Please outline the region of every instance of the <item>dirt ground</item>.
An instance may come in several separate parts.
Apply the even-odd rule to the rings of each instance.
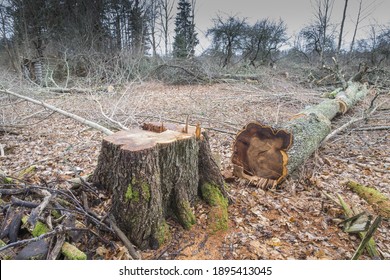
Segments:
[[[335,198],[338,193],[347,203],[359,211],[366,211],[375,217],[377,213],[372,207],[345,186],[345,181],[350,180],[374,187],[390,197],[390,135],[388,130],[365,130],[364,128],[388,125],[390,117],[389,96],[383,95],[375,100],[375,104],[382,104],[368,120],[354,124],[321,147],[303,166],[276,189],[263,190],[236,179],[231,179],[227,182],[229,194],[236,200],[229,208],[229,229],[213,235],[208,229],[207,215],[210,210],[208,206],[200,201],[193,206],[198,222],[191,230],[183,230],[173,218],[168,220],[171,230],[169,240],[160,249],[141,252],[144,259],[350,259],[361,241],[357,235],[345,233],[339,224],[345,217],[341,208],[333,201],[326,197],[324,192]],[[108,119],[120,121],[124,126],[135,126],[147,121],[169,121],[184,122],[188,114],[192,124],[199,122],[202,127],[209,130],[211,148],[215,159],[220,162],[221,171],[228,177],[232,167],[230,161],[235,133],[249,121],[255,120],[272,125],[285,122],[296,113],[322,100],[321,95],[325,89],[309,89],[279,75],[273,75],[263,83],[249,80],[240,82],[228,81],[219,84],[179,86],[156,83],[129,84],[112,92],[59,94],[36,92],[33,97],[109,127],[115,124]],[[68,180],[75,177],[75,173],[83,175],[92,173],[96,165],[103,134],[63,116],[29,103],[0,95],[3,105],[0,109],[4,119],[16,123],[5,132],[0,132],[0,143],[5,146],[5,156],[0,159],[0,170],[13,177],[30,166],[35,166],[34,172],[26,175],[25,180],[62,189],[70,189]],[[77,244],[91,259],[126,259],[127,254],[116,237],[102,231],[101,235],[120,246],[108,246],[95,239],[81,238]],[[390,222],[384,219],[375,234],[377,246],[383,258],[390,259]],[[375,93],[371,92],[367,98],[344,116],[336,118],[332,124],[333,130],[355,117],[360,117],[369,106]],[[104,215],[110,208],[110,198],[101,192],[98,201],[90,206],[97,214]],[[3,212],[0,216],[0,224],[4,218]],[[6,204],[10,197],[3,197]],[[363,259],[369,259],[368,255],[364,254]],[[25,122],[17,122],[24,118]]]

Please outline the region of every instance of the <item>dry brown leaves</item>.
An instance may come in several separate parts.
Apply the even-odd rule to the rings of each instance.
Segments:
[[[146,259],[349,259],[359,243],[358,237],[343,232],[337,223],[344,218],[341,209],[323,195],[323,190],[332,195],[341,194],[348,203],[356,208],[375,214],[369,205],[343,186],[342,181],[352,179],[360,183],[373,186],[390,196],[390,178],[389,131],[354,131],[352,127],[322,147],[296,174],[292,176],[277,190],[262,190],[235,180],[229,183],[229,192],[236,201],[229,207],[230,227],[226,232],[211,234],[207,229],[207,213],[211,210],[201,202],[194,206],[198,222],[190,231],[185,231],[173,220],[168,221],[172,231],[170,241],[157,251],[146,251],[141,254]],[[45,101],[79,115],[107,124],[107,120],[103,118],[96,100],[100,102],[105,112],[124,124],[130,126],[149,121],[172,121],[185,122],[186,116],[190,115],[190,123],[225,131],[230,133],[221,133],[210,129],[211,149],[225,175],[231,171],[231,146],[236,132],[249,121],[258,120],[271,125],[283,122],[307,106],[321,101],[319,92],[303,88],[279,77],[263,83],[235,83],[183,86],[171,86],[154,83],[132,85],[124,89],[127,93],[124,98],[120,93],[83,94],[46,96]],[[64,181],[79,175],[90,174],[95,168],[103,135],[59,115],[46,116],[44,120],[40,114],[26,120],[27,126],[9,129],[12,133],[0,133],[0,143],[5,145],[5,157],[0,159],[0,170],[11,176],[32,165],[36,166],[35,172],[24,179],[32,182],[57,180],[62,188],[66,188]],[[99,232],[102,236],[119,244],[116,248],[105,245],[98,241],[89,244],[86,238],[80,239],[80,247],[88,252],[89,258],[116,259],[128,258],[122,244],[115,237]],[[385,258],[390,258],[390,246],[389,221],[384,221],[375,236],[379,248]],[[3,109],[3,116],[11,116],[10,112],[37,111],[42,109],[23,102],[18,102]],[[364,126],[384,125],[390,117],[388,110],[379,110]],[[360,114],[369,104],[369,99],[345,116],[336,120],[335,127],[344,123],[345,119]],[[95,212],[104,215],[109,209],[109,200],[102,194],[103,203],[90,206]],[[6,202],[10,199],[3,197]]]

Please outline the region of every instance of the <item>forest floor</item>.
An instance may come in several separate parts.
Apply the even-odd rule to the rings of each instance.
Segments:
[[[276,74],[269,77],[266,82],[249,81],[233,82],[205,85],[167,85],[155,82],[135,83],[112,92],[59,94],[39,92],[30,95],[62,109],[109,126],[108,117],[119,121],[126,126],[134,126],[150,121],[171,121],[184,122],[188,114],[191,124],[200,123],[203,128],[209,129],[210,143],[214,157],[220,164],[221,171],[228,179],[227,184],[229,193],[236,201],[229,206],[229,230],[212,234],[208,229],[207,214],[210,208],[200,200],[193,206],[198,222],[189,230],[185,230],[172,219],[167,220],[171,230],[171,236],[161,249],[142,251],[142,259],[350,259],[361,241],[357,235],[345,233],[339,224],[345,217],[342,208],[325,196],[324,192],[335,198],[338,193],[350,205],[359,211],[366,211],[376,217],[376,210],[345,186],[345,180],[352,180],[364,185],[373,186],[390,197],[390,136],[388,130],[366,130],[366,128],[389,125],[390,113],[390,95],[382,95],[375,100],[375,104],[382,104],[374,114],[364,122],[357,122],[322,146],[303,166],[276,189],[263,190],[230,177],[232,168],[230,160],[235,133],[248,122],[255,120],[272,125],[284,122],[304,108],[321,102],[324,89],[312,89],[295,83],[293,79]],[[63,116],[29,103],[0,95],[6,106],[1,106],[3,117],[10,123],[19,123],[0,133],[0,143],[4,145],[5,156],[0,158],[0,171],[12,177],[18,177],[22,171],[34,165],[34,170],[23,175],[23,180],[31,184],[38,184],[69,191],[81,200],[81,195],[68,181],[78,175],[91,174],[96,166],[103,134]],[[114,242],[117,246],[105,244],[100,240],[86,234],[73,243],[92,259],[126,259],[128,256],[120,240],[108,232],[100,231],[79,212],[77,219],[93,229],[105,239]],[[390,222],[384,219],[374,236],[383,258],[390,259]],[[375,92],[371,92],[367,98],[344,116],[336,118],[332,125],[333,130],[354,117],[360,117],[370,104]],[[88,195],[91,210],[103,217],[110,209],[111,199],[101,190],[98,196]],[[10,201],[10,196],[2,196],[2,207]],[[0,215],[0,224],[4,221],[5,210]],[[370,258],[364,253],[363,259]]]

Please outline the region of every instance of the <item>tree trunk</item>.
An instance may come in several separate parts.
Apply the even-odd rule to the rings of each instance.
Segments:
[[[338,114],[343,114],[354,105],[365,97],[368,92],[366,86],[356,82],[349,82],[346,90],[338,93],[334,100],[326,100],[294,116],[291,120],[277,128],[273,128],[256,122],[249,123],[238,134],[234,143],[232,160],[234,167],[234,174],[239,177],[247,179],[255,182],[262,187],[269,187],[274,186],[281,182],[286,176],[302,165],[321,144],[323,140],[331,131],[330,121]]]
[[[206,133],[204,131],[201,135],[199,127],[192,127],[169,124],[160,125],[152,124],[145,124],[142,129],[135,129],[128,131],[121,131],[107,137],[103,141],[97,167],[92,177],[92,181],[97,185],[109,190],[112,195],[113,206],[112,211],[118,225],[133,243],[142,249],[149,248],[158,248],[166,239],[169,235],[168,227],[165,221],[167,215],[176,218],[183,227],[189,229],[196,221],[191,208],[200,191],[201,184],[211,184],[218,187],[224,195],[225,193],[222,177],[216,164],[212,159]]]

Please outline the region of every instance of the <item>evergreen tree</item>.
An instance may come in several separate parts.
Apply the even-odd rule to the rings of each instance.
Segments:
[[[175,23],[175,34],[173,46],[173,53],[175,57],[182,58],[186,58],[194,56],[195,51],[195,47],[199,42],[197,38],[197,34],[195,31],[194,17],[193,8],[189,0],[179,0],[178,5],[178,12],[176,16]]]

